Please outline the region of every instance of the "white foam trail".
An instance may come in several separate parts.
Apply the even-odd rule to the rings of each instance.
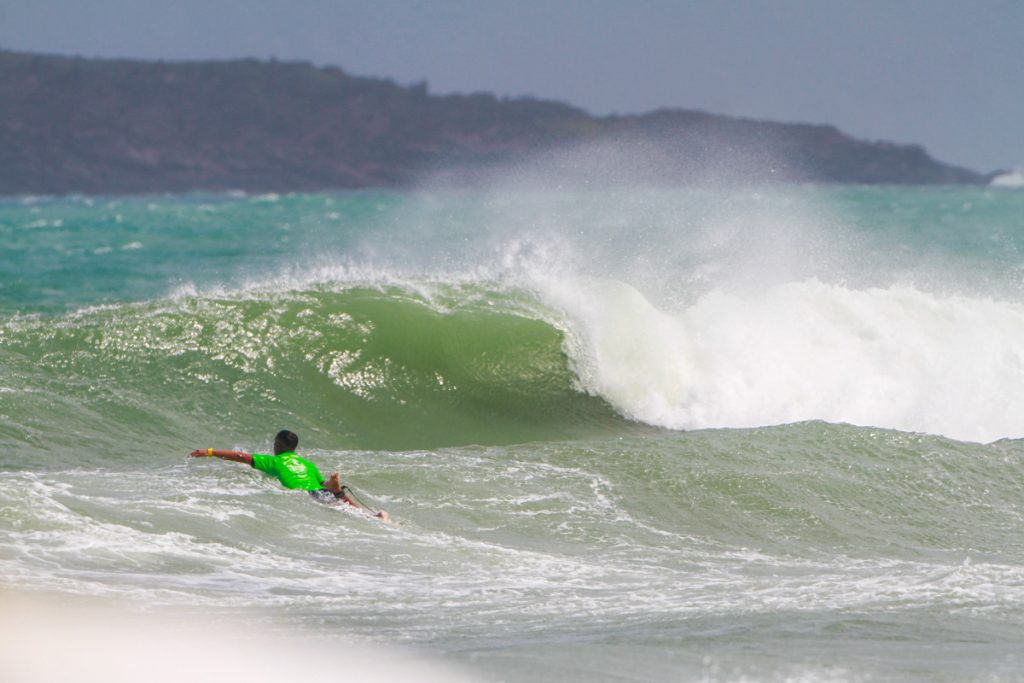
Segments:
[[[852,289],[811,280],[740,293],[717,289],[701,297],[693,306],[674,314],[655,308],[640,292],[622,282],[590,280],[548,285],[547,297],[568,317],[567,346],[583,389],[603,397],[626,416],[649,424],[680,429],[758,426],[816,420],[926,432],[967,440],[987,441],[1024,435],[1024,309],[1018,304],[953,296],[941,297],[909,287]]]

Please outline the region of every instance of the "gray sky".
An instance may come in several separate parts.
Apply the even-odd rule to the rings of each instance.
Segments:
[[[403,85],[425,79],[433,93],[485,91],[507,96],[530,95],[569,102],[596,114],[645,112],[660,107],[692,108],[744,117],[833,124],[862,139],[920,143],[941,160],[983,171],[1024,165],[1024,0],[294,0],[0,0],[0,47],[23,51],[172,60],[239,57],[298,59],[336,65],[353,74],[392,78]]]

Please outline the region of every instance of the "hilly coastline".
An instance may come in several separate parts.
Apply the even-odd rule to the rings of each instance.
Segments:
[[[640,115],[598,117],[564,103],[528,98],[499,98],[489,94],[431,95],[425,83],[403,86],[388,80],[353,76],[338,68],[290,62],[246,60],[174,63],[49,56],[0,51],[0,194],[101,194],[239,190],[286,191],[410,186],[429,176],[469,183],[493,169],[533,163],[565,164],[566,174],[580,164],[579,150],[590,150],[588,158],[614,166],[628,156],[631,180],[672,184],[714,181],[885,184],[982,184],[989,176],[936,161],[920,146],[858,140],[831,126],[756,121],[687,110],[662,110]]]

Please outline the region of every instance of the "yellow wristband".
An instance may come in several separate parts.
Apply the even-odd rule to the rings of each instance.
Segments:
[[[208,448],[207,451],[207,456],[209,457],[213,457],[214,455],[213,449],[212,448]]]

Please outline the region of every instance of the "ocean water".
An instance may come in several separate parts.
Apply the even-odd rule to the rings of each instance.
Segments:
[[[476,681],[1015,681],[1024,673],[1024,192],[992,188],[708,188],[562,187],[556,183],[394,193],[10,198],[0,203],[0,591],[13,595],[94,601],[142,613],[185,612],[212,624],[240,623],[257,633],[300,633],[347,647],[377,647],[453,667]],[[185,458],[194,447],[266,452],[282,427],[300,434],[300,451],[327,471],[337,469],[366,504],[390,511],[395,524],[320,504],[236,463]]]

